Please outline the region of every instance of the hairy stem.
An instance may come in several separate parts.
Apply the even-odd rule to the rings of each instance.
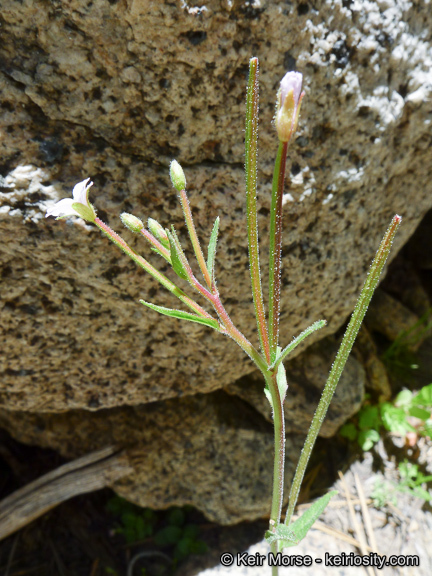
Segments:
[[[341,344],[324,389],[317,409],[312,420],[301,454],[292,485],[289,498],[289,504],[285,520],[286,525],[290,523],[298,498],[301,485],[312,450],[343,370],[368,307],[373,294],[377,286],[383,268],[389,254],[394,237],[401,221],[401,216],[395,215],[382,241],[374,259]]]
[[[253,57],[250,61],[249,78],[247,90],[245,142],[245,165],[247,208],[247,221],[249,256],[249,264],[252,288],[253,299],[261,348],[269,364],[270,362],[270,351],[263,299],[260,274],[256,195],[257,185],[257,156],[258,122],[259,93],[258,80],[258,59]]]
[[[265,360],[257,350],[234,324],[225,309],[220,299],[218,292],[216,291],[209,300],[212,304],[223,325],[225,328],[228,335],[245,351],[255,364],[263,373],[267,371],[268,368]]]
[[[212,286],[212,283],[209,271],[208,270],[198,237],[194,223],[192,214],[187,196],[185,190],[181,190],[179,193],[180,200],[189,234],[198,263],[207,285],[211,290]]]
[[[271,362],[275,361],[278,343],[279,328],[281,277],[281,258],[282,236],[282,205],[288,142],[279,142],[278,150],[275,164],[272,187],[272,195],[270,217],[270,233],[269,272],[269,336],[270,340]]]
[[[144,228],[139,231],[146,239],[165,259],[169,264],[172,264],[169,250],[162,245],[156,238],[156,237]]]
[[[115,244],[141,267],[145,270],[185,304],[195,312],[204,317],[212,319],[212,316],[207,312],[166,277],[155,268],[146,260],[129,247],[129,245],[115,232],[111,228],[98,218],[96,217],[94,222],[99,229]]]

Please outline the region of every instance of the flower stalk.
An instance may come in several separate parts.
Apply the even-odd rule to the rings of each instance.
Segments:
[[[269,252],[269,330],[271,361],[275,361],[279,335],[280,302],[281,282],[281,269],[282,265],[281,261],[282,241],[282,207],[288,142],[279,142],[274,171],[272,189],[272,195],[270,215]]]
[[[212,319],[212,316],[207,312],[166,277],[155,268],[145,259],[134,251],[122,238],[100,219],[96,216],[94,222],[99,229],[115,244],[142,268],[158,281],[163,286],[172,293],[192,310],[202,317]]]
[[[311,423],[299,461],[290,491],[288,508],[285,519],[285,524],[289,524],[297,502],[302,482],[310,456],[322,424],[342,373],[365,315],[387,259],[396,233],[402,219],[399,215],[395,215],[382,241],[374,259],[341,344],[324,389],[318,406]]]
[[[249,256],[249,264],[253,299],[261,348],[268,364],[270,362],[270,348],[264,306],[260,274],[256,195],[257,189],[257,153],[258,131],[259,87],[258,83],[259,67],[257,58],[251,58],[250,63],[249,79],[247,89],[246,116],[245,145],[246,204]]]

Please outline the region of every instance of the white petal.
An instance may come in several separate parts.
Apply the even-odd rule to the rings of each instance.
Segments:
[[[53,216],[57,217],[74,216],[81,216],[72,208],[72,204],[76,201],[69,198],[65,198],[67,199],[63,199],[47,210],[46,217]]]
[[[75,185],[73,189],[73,197],[74,201],[88,206],[88,190],[93,184],[88,177],[87,179]]]

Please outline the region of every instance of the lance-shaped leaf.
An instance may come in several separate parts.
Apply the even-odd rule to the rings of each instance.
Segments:
[[[149,303],[143,300],[139,300],[142,304],[161,314],[179,319],[183,319],[205,325],[219,331],[219,324],[217,320],[203,317],[179,310],[167,308]]]
[[[319,517],[327,506],[331,498],[338,493],[335,489],[316,501],[304,512],[302,516],[288,526],[284,524],[280,524],[276,527],[275,532],[266,532],[266,539],[270,544],[275,541],[278,541],[278,546],[279,550],[297,545],[302,540],[303,540],[314,523]]]
[[[276,358],[270,369],[273,370],[277,367],[280,367],[280,365],[284,360],[304,339],[315,331],[322,328],[326,325],[326,320],[319,320],[307,328],[288,345],[285,348],[281,353],[278,353]]]
[[[218,215],[215,221],[210,238],[209,243],[208,249],[207,268],[211,278],[212,282],[214,282],[214,267],[216,250],[218,233],[220,219]]]
[[[172,266],[177,275],[183,279],[187,280],[189,276],[186,270],[184,263],[187,262],[176,233],[174,227],[172,227],[172,232],[166,230],[169,239],[170,245],[170,251]]]

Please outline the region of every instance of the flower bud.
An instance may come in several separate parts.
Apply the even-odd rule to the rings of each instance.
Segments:
[[[155,220],[149,217],[147,223],[149,230],[153,235],[165,248],[169,249],[170,245],[168,236],[164,228]]]
[[[120,216],[121,219],[123,224],[130,230],[135,233],[139,233],[144,227],[144,225],[142,221],[138,218],[131,214],[123,212]]]
[[[171,181],[175,189],[180,192],[180,191],[185,190],[186,186],[186,181],[183,169],[177,161],[173,160],[170,165],[170,175]]]
[[[281,81],[278,93],[276,107],[275,123],[280,142],[288,142],[296,131],[300,110],[301,102],[304,95],[302,91],[302,74],[297,72],[288,72]]]

